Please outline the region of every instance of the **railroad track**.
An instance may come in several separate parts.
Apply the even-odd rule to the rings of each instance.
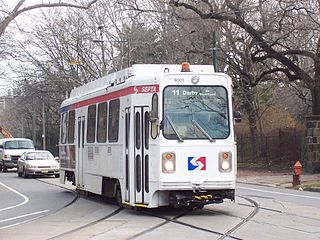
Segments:
[[[252,218],[257,213],[259,208],[258,204],[254,201],[246,197],[242,197],[249,202],[248,207],[253,207],[252,211],[247,217],[241,218],[239,223],[235,226],[230,229],[226,232],[221,232],[206,228],[201,227],[180,221],[179,219],[190,214],[193,210],[189,209],[178,210],[178,212],[175,216],[171,217],[166,217],[161,214],[161,210],[149,209],[140,209],[136,212],[138,217],[139,214],[146,215],[157,218],[163,219],[164,221],[152,227],[143,230],[133,235],[126,238],[128,240],[133,240],[143,236],[164,226],[168,224],[173,223],[196,230],[205,232],[217,237],[216,239],[222,240],[226,238],[231,239],[242,240],[242,239],[231,235],[235,231]],[[73,234],[95,225],[113,217],[121,212],[125,209],[120,207],[100,218],[83,225],[81,225],[73,229],[54,236],[47,239],[49,240],[62,239],[69,237],[67,235]],[[195,210],[200,212],[203,211],[214,213],[216,212],[205,208],[201,210]],[[222,213],[230,217],[239,218],[238,216],[234,216],[227,213]],[[172,209],[168,209],[167,211],[177,211]],[[129,210],[127,208],[126,211],[135,211],[133,210]]]
[[[46,240],[63,239],[69,235],[77,232],[81,230],[81,231],[86,228],[88,228],[91,226],[92,226],[112,217],[122,211],[123,209],[124,208],[120,207],[118,208],[107,215],[97,219],[93,221],[83,225],[79,226],[78,227],[68,231],[62,233],[49,238]]]
[[[53,240],[56,239],[65,239],[71,236],[75,236],[79,232],[85,229],[100,223],[104,222],[108,225],[108,218],[111,222],[117,220],[116,215],[122,212],[121,216],[119,218],[129,222],[139,218],[139,216],[150,216],[150,221],[152,217],[164,220],[152,226],[143,229],[144,225],[140,225],[142,230],[133,232],[128,231],[128,232],[124,239],[131,240],[149,237],[148,235],[154,231],[162,232],[163,231],[162,227],[169,224],[174,223],[186,228],[195,230],[199,232],[203,232],[210,236],[212,233],[212,239],[221,240],[227,239],[244,240],[241,238],[236,236],[236,231],[257,215],[260,210],[283,214],[292,214],[292,213],[275,209],[260,206],[258,202],[253,199],[257,196],[244,195],[246,196],[236,196],[245,200],[244,202],[235,203],[236,205],[246,207],[250,209],[246,216],[241,216],[234,214],[230,211],[224,211],[217,207],[216,210],[205,207],[204,209],[200,210],[181,209],[179,210],[171,208],[159,209],[140,209],[136,211],[120,207],[106,213],[107,214],[85,224],[79,225],[68,231],[57,234],[47,239]],[[184,217],[188,217],[192,218],[192,214],[197,215],[197,211],[200,215],[203,214],[208,217],[208,214],[217,215],[224,215],[233,218],[237,218],[234,225],[228,229],[223,231],[215,229],[215,226],[211,226],[201,227],[200,225],[187,223],[188,218],[182,219]],[[104,234],[111,235],[115,238],[117,238],[117,226],[109,234],[107,230]],[[92,201],[102,202],[106,202],[98,197],[92,197]],[[134,219],[128,220],[127,217],[128,212],[131,216],[136,215]],[[121,229],[125,228],[125,224]],[[89,235],[87,239],[91,238]],[[107,203],[111,204],[112,202]],[[120,227],[119,231],[121,231]]]
[[[250,214],[246,217],[242,218],[240,222],[235,226],[230,229],[226,232],[221,232],[206,228],[200,227],[195,225],[189,224],[179,220],[179,218],[184,217],[182,216],[187,216],[192,210],[189,209],[184,211],[180,214],[172,218],[164,217],[160,215],[154,214],[150,211],[141,211],[145,214],[165,220],[164,222],[157,225],[151,228],[147,229],[128,238],[128,240],[133,240],[138,238],[167,224],[172,223],[173,223],[185,226],[196,230],[214,234],[218,236],[217,240],[222,240],[226,238],[231,239],[242,240],[242,239],[231,235],[234,232],[251,219],[258,213],[259,207],[258,203],[251,199],[247,197],[237,196],[244,199],[253,205],[247,205],[245,206],[253,207],[253,209]],[[205,211],[213,213],[217,213],[215,211],[208,209],[204,208],[203,210],[195,210],[198,211]],[[240,217],[229,214],[225,214],[223,215],[227,215],[231,217],[239,218]]]

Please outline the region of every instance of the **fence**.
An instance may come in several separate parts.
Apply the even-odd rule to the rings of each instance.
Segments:
[[[274,166],[289,167],[294,165],[297,160],[304,161],[304,150],[305,152],[304,143],[304,134],[295,132],[291,133],[280,131],[277,136],[257,136],[253,138],[249,136],[238,136],[237,139],[238,163],[249,163],[268,166]]]

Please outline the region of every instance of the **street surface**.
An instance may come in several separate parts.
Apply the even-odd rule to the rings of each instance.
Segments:
[[[26,240],[45,239],[91,239],[95,240],[110,239],[136,239],[140,240],[159,239],[168,239],[183,240],[192,238],[199,239],[297,239],[320,239],[320,193],[307,192],[245,184],[237,184],[237,202],[226,201],[224,204],[210,205],[201,210],[192,211],[185,209],[162,208],[149,210],[144,208],[138,211],[120,208],[114,204],[95,196],[79,197],[75,200],[76,196],[74,192],[54,185],[58,183],[58,179],[50,178],[26,179],[18,178],[15,172],[0,173],[0,239],[22,239]]]
[[[70,191],[67,191],[54,185],[45,184],[35,179],[25,179],[17,177],[17,173],[11,171],[7,173],[0,173],[0,238],[1,236],[1,230],[13,226],[39,218],[53,213],[68,205],[76,198],[76,194]]]

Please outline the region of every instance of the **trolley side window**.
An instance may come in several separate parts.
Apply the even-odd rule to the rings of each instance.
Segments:
[[[75,111],[73,110],[69,112],[69,116],[68,133],[68,143],[74,143],[74,139],[75,123]]]
[[[149,123],[150,119],[149,112],[145,112],[145,122],[144,120],[145,127],[144,125],[145,136],[144,140],[145,140],[144,142],[146,150],[147,149],[149,149],[149,134],[150,130],[149,127]]]
[[[119,123],[119,115],[120,101],[121,100],[118,99],[110,101],[109,106],[109,117],[108,134],[108,138],[109,142],[116,142],[118,141]]]
[[[105,103],[100,103],[98,106],[98,115],[97,132],[97,142],[101,143],[106,142],[107,134],[107,102],[103,102]]]
[[[135,117],[135,121],[136,125],[135,126],[135,144],[137,149],[140,149],[141,145],[141,130],[140,125],[141,127],[140,118],[141,120],[140,112],[136,112]]]
[[[95,136],[96,118],[96,105],[92,105],[88,107],[87,124],[87,142],[89,143],[93,143],[95,140]]]
[[[152,97],[152,106],[151,113],[152,111],[152,116],[148,116],[151,117],[151,135],[152,139],[155,139],[158,135],[158,116],[159,118],[158,109],[158,95],[156,94],[155,93]]]
[[[67,112],[63,112],[65,113],[62,113],[61,118],[61,127],[60,140],[62,144],[65,144],[67,140],[67,121],[68,117]]]

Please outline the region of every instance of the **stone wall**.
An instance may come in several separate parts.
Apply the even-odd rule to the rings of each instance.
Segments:
[[[316,172],[320,172],[320,115],[314,115],[306,117],[306,153],[307,151],[306,162],[307,166],[305,166],[309,171]]]

